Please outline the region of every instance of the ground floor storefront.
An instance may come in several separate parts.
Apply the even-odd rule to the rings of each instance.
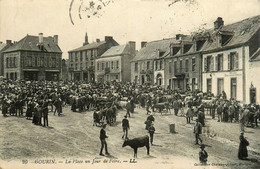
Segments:
[[[83,71],[72,71],[74,72],[69,72],[69,80],[74,81],[79,81],[94,82],[95,80],[94,74],[93,72]]]

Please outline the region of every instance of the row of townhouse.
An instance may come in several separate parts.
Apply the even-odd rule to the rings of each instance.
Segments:
[[[178,34],[174,38],[166,39],[145,43],[135,57],[131,62],[131,81],[140,84],[150,84],[159,85],[165,88],[176,89],[184,91],[191,90],[191,91],[198,90],[205,92],[209,92],[217,95],[225,91],[228,99],[234,98],[244,103],[250,103],[259,102],[260,94],[256,92],[260,87],[260,79],[256,72],[260,69],[260,16],[255,16],[233,24],[225,25],[223,20],[219,17],[214,23],[214,28],[194,33],[190,36]]]
[[[67,62],[68,66],[68,79],[74,81],[84,81],[88,83],[91,82],[110,82],[114,81],[121,82],[130,82],[131,78],[131,73],[130,62],[135,55],[136,51],[135,42],[131,41],[124,45],[120,45],[114,40],[112,36],[105,36],[104,40],[100,42],[100,39],[96,39],[96,42],[90,43],[88,41],[88,36],[86,32],[84,45],[80,47],[69,51],[69,58]]]

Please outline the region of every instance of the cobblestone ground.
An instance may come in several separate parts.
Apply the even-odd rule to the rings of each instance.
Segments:
[[[195,122],[191,120],[191,124],[186,124],[186,119],[183,117],[176,116],[171,113],[166,114],[154,113],[155,121],[154,125],[156,129],[154,137],[154,146],[151,145],[150,156],[146,156],[146,148],[142,148],[138,149],[138,157],[135,164],[127,165],[133,157],[133,150],[129,147],[122,148],[123,141],[121,138],[123,134],[121,124],[125,111],[119,111],[117,118],[117,122],[112,126],[107,126],[106,132],[109,137],[107,140],[110,156],[104,157],[99,156],[100,145],[99,134],[100,128],[92,125],[92,111],[81,112],[70,112],[70,107],[64,107],[62,116],[54,116],[52,112],[49,113],[49,127],[45,127],[33,125],[32,122],[24,117],[0,117],[0,128],[1,132],[0,143],[0,168],[13,168],[12,164],[18,164],[19,168],[26,165],[28,169],[30,166],[44,168],[49,168],[51,165],[37,165],[37,160],[55,159],[57,164],[51,167],[63,168],[73,164],[65,164],[67,160],[76,163],[75,159],[93,162],[93,157],[99,160],[110,159],[108,166],[133,167],[142,167],[147,164],[152,165],[148,168],[248,168],[259,168],[260,164],[260,128],[246,128],[245,136],[250,143],[248,148],[250,161],[242,161],[237,158],[239,139],[239,123],[223,123],[216,120],[212,120],[210,116],[206,116],[206,126],[202,137],[209,155],[208,160],[208,166],[199,166],[198,154],[200,150],[199,145],[194,145],[193,127]],[[148,135],[144,123],[147,117],[145,109],[137,108],[135,112],[129,120],[130,125],[129,138]],[[169,132],[169,124],[175,124],[177,134],[173,134]],[[74,164],[80,167],[86,167],[89,165],[78,164]],[[29,164],[21,164],[27,162],[22,160],[28,160]],[[101,164],[96,164],[96,167],[101,167]],[[44,161],[38,161],[39,164]]]

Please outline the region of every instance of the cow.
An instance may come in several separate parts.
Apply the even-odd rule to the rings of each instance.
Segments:
[[[169,110],[171,114],[170,108],[169,105],[169,103],[168,102],[164,102],[162,103],[158,103],[153,105],[152,108],[154,111],[154,108],[160,111],[158,112],[161,113],[162,116],[162,110],[166,109],[167,114]]]
[[[125,140],[122,146],[122,147],[129,146],[133,149],[134,149],[134,158],[136,157],[137,159],[137,151],[139,147],[143,147],[146,146],[147,151],[147,155],[149,155],[149,138],[147,135],[143,137],[133,138],[135,139],[129,139]]]

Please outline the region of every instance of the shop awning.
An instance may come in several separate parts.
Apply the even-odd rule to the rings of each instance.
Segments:
[[[60,70],[45,70],[45,72],[60,72]]]
[[[39,71],[39,69],[23,69],[23,71],[33,71],[31,72]]]

